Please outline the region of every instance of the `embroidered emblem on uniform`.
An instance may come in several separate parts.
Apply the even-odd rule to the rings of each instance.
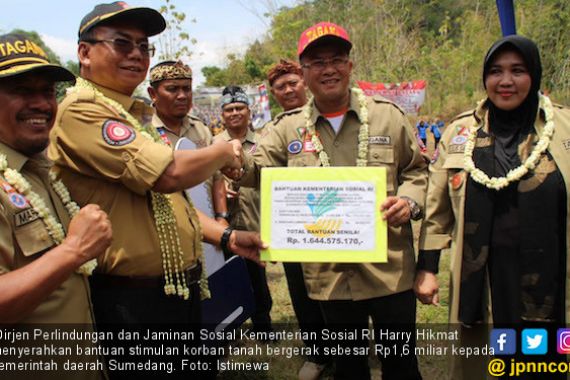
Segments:
[[[391,137],[389,136],[370,136],[369,139],[369,144],[382,145],[390,145],[391,143]]]
[[[297,154],[301,152],[303,145],[300,140],[292,140],[288,145],[287,149],[289,153],[293,154]]]
[[[0,185],[4,190],[5,192],[9,194],[10,193],[16,192],[14,188],[8,183],[3,181],[0,181]]]
[[[570,139],[566,139],[568,140],[564,140],[562,143],[565,149],[566,150],[570,150]]]
[[[37,220],[39,218],[39,214],[33,209],[32,208],[28,208],[28,209],[22,211],[15,214],[14,217],[15,226],[18,227],[25,225],[32,222],[33,221]]]
[[[114,120],[107,120],[103,125],[102,132],[103,138],[107,144],[115,146],[122,146],[127,144],[131,142],[135,139],[136,135],[133,129],[126,125],[118,121]]]
[[[456,174],[452,176],[451,181],[450,179],[451,185],[453,190],[458,190],[461,186],[463,182],[463,174],[461,173],[456,173]]]
[[[299,137],[303,137],[304,136],[306,132],[306,128],[304,127],[299,127],[296,129],[299,136]]]
[[[24,208],[28,206],[26,198],[22,195],[14,192],[9,194],[9,199],[12,204],[18,208]]]
[[[469,135],[469,129],[467,127],[463,126],[459,126],[455,129],[457,129],[457,135],[468,137]]]
[[[458,145],[462,145],[466,143],[467,141],[467,137],[463,135],[457,135],[453,137],[451,141],[451,144]]]
[[[161,139],[166,145],[171,146],[171,143],[166,134],[166,129],[163,127],[158,127],[157,130],[159,134]]]

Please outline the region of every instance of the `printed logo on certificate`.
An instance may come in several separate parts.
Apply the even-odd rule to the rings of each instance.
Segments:
[[[302,262],[341,262],[350,263],[387,261],[387,223],[381,219],[380,205],[386,197],[386,169],[375,167],[300,167],[289,168],[263,168],[261,175],[261,236],[264,242],[269,243],[269,249],[262,252],[261,259],[267,261]]]

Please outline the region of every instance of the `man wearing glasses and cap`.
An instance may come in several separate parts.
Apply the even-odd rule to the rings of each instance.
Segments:
[[[61,104],[51,139],[49,154],[62,178],[79,204],[95,203],[108,213],[115,232],[111,246],[101,258],[91,281],[92,296],[97,324],[177,323],[196,328],[200,322],[200,298],[209,296],[207,282],[203,276],[201,239],[222,246],[248,258],[258,260],[261,242],[257,234],[228,229],[196,212],[181,191],[204,181],[221,168],[241,169],[241,145],[237,142],[215,144],[199,150],[174,152],[160,137],[156,129],[146,124],[152,117],[153,109],[130,97],[136,87],[145,79],[153,49],[147,38],[165,30],[165,21],[158,11],[142,7],[131,8],[123,2],[98,5],[82,19],[79,30],[78,54],[80,65],[80,78]]]
[[[24,36],[16,34],[0,35],[0,116],[0,324],[41,324],[56,323],[64,327],[73,323],[79,329],[92,333],[92,316],[87,277],[87,268],[84,264],[102,254],[111,242],[111,225],[105,213],[97,205],[87,205],[80,210],[75,203],[66,196],[68,190],[49,172],[51,164],[44,153],[49,141],[49,132],[55,121],[57,106],[54,86],[57,81],[75,81],[73,74],[59,66],[51,64],[42,48]],[[57,379],[102,379],[102,370],[85,371],[72,374],[61,370],[52,372]],[[18,370],[10,373],[10,378],[37,378],[39,372],[31,373]],[[38,355],[36,362],[47,358]]]
[[[302,263],[309,297],[319,301],[328,327],[343,331],[347,329],[366,330],[370,316],[374,324],[374,336],[377,344],[397,346],[398,355],[380,356],[383,379],[421,379],[415,354],[415,331],[416,301],[412,290],[415,268],[412,231],[410,219],[420,219],[427,185],[427,168],[415,143],[414,133],[403,112],[393,103],[379,96],[371,98],[364,96],[361,91],[349,87],[353,64],[349,56],[352,45],[347,32],[339,26],[326,21],[312,26],[301,34],[297,51],[303,71],[304,80],[314,97],[302,108],[291,111],[279,120],[267,135],[261,139],[255,152],[245,157],[246,167],[242,185],[258,185],[261,167],[352,166],[381,166],[387,169],[387,198],[381,205],[381,211],[388,224],[388,262],[355,264],[335,263]],[[334,357],[336,368],[335,379],[370,379],[367,355],[339,355]],[[359,336],[356,340],[342,340],[333,342],[345,347],[368,347],[369,343],[366,337]],[[407,338],[394,340],[380,332],[391,332]]]

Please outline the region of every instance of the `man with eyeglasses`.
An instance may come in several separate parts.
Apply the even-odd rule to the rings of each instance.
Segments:
[[[227,229],[195,210],[181,191],[204,181],[221,168],[240,170],[242,150],[239,141],[215,144],[199,150],[174,151],[162,141],[156,129],[147,124],[153,113],[151,108],[130,96],[146,76],[152,51],[147,38],[163,31],[166,25],[164,18],[156,10],[142,7],[131,8],[124,1],[98,5],[82,19],[79,29],[78,55],[80,63],[80,77],[61,104],[51,138],[49,152],[63,181],[79,204],[96,203],[108,214],[115,232],[111,246],[99,260],[97,269],[90,279],[96,322],[102,328],[136,328],[144,324],[156,324],[154,328],[190,329],[195,338],[201,321],[200,298],[210,295],[203,275],[201,238],[251,259],[258,260],[261,243],[258,234]],[[121,342],[115,333],[115,340],[103,343],[112,346],[123,344],[128,347],[134,343],[127,341]],[[138,360],[143,358],[117,356],[111,358],[120,362]],[[111,377],[135,377],[127,372],[111,371]],[[136,373],[136,378],[156,375],[151,371]],[[194,339],[188,344],[198,344]]]
[[[301,34],[297,51],[303,71],[304,80],[314,97],[302,108],[291,111],[277,122],[268,135],[261,139],[255,152],[245,156],[246,169],[241,185],[258,185],[261,167],[351,166],[362,165],[386,167],[387,171],[387,198],[381,205],[381,211],[388,224],[388,263],[373,263],[352,264],[338,263],[302,263],[309,298],[319,300],[328,328],[339,332],[354,331],[367,331],[370,317],[374,325],[373,335],[377,345],[396,347],[391,355],[384,356],[385,351],[375,352],[382,363],[382,379],[421,379],[414,351],[416,303],[412,289],[415,270],[412,229],[410,219],[420,219],[427,185],[427,167],[415,143],[414,133],[402,110],[391,102],[379,96],[366,97],[360,91],[349,87],[353,64],[349,56],[352,45],[347,32],[340,26],[327,22],[322,22],[310,27]],[[355,339],[336,340],[330,344],[353,350],[333,357],[336,365],[335,379],[370,379],[367,352],[369,338],[359,333]]]
[[[249,106],[249,97],[241,87],[235,86],[227,86],[222,90],[221,107],[221,117],[225,130],[214,137],[214,141],[223,141],[240,140],[244,151],[253,152],[256,148],[258,138],[251,128],[251,112]],[[231,227],[238,229],[252,231],[259,231],[259,206],[260,198],[258,189],[246,188],[240,188],[238,183],[226,177],[226,184],[228,219]],[[255,308],[251,318],[254,332],[269,332],[273,330],[270,313],[272,305],[272,300],[267,281],[265,268],[260,267],[254,262],[246,259],[246,264],[253,291],[255,303]],[[225,180],[221,177],[219,183]],[[217,186],[218,191],[223,187]]]

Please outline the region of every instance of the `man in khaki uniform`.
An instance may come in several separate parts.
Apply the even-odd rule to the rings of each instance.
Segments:
[[[304,81],[302,69],[298,62],[287,60],[280,60],[280,62],[274,65],[269,71],[267,75],[271,93],[284,111],[276,116],[272,121],[268,122],[260,132],[261,138],[270,132],[272,128],[291,110],[302,107],[307,103],[307,87]],[[301,331],[314,331],[320,334],[325,325],[319,302],[308,297],[303,275],[303,270],[301,264],[296,262],[284,262],[283,264],[292,305]],[[314,345],[320,350],[318,354],[308,355],[306,360],[299,372],[299,380],[305,380],[318,379],[321,374],[331,360],[329,356],[324,354],[325,342],[320,339],[303,341],[307,347]]]
[[[152,124],[158,131],[161,137],[167,145],[175,147],[180,138],[185,137],[192,141],[199,149],[212,144],[213,140],[211,131],[199,118],[189,113],[192,107],[192,69],[180,61],[163,61],[151,68],[150,73],[150,85],[148,91],[156,111],[152,118]],[[224,225],[229,226],[227,219],[226,193],[224,183],[216,180],[223,178],[218,171],[206,184],[211,191],[213,207],[215,214],[216,220]]]
[[[401,354],[381,358],[383,379],[421,379],[414,352],[415,340],[415,298],[412,290],[415,268],[412,232],[410,218],[419,219],[424,201],[427,179],[426,165],[415,143],[414,133],[402,111],[391,102],[381,97],[367,98],[358,90],[349,88],[352,65],[348,55],[352,45],[345,30],[339,26],[329,23],[319,23],[303,32],[299,41],[298,51],[305,80],[314,97],[305,108],[289,111],[259,143],[253,155],[246,155],[246,169],[242,184],[258,185],[261,167],[280,166],[298,167],[309,166],[354,166],[358,163],[370,166],[381,166],[387,169],[387,197],[380,210],[388,224],[388,262],[384,264],[303,264],[305,279],[310,298],[320,300],[326,323],[335,328],[367,329],[369,316],[373,319],[377,343],[397,345]],[[336,365],[335,379],[369,379],[370,375],[366,355],[340,355],[335,357]],[[411,338],[390,341],[379,335],[382,329],[409,333]],[[368,347],[367,338],[355,341],[339,340],[339,345]],[[367,142],[358,142],[361,135],[369,135]],[[368,134],[361,133],[368,125]]]
[[[208,296],[207,281],[201,281],[201,239],[225,247],[249,258],[256,259],[261,245],[258,234],[227,229],[196,211],[181,191],[202,182],[223,167],[241,168],[241,147],[238,142],[215,144],[196,151],[174,151],[162,142],[156,130],[145,124],[152,117],[152,109],[130,97],[134,90],[145,79],[153,49],[147,39],[165,29],[165,19],[156,11],[149,8],[132,8],[123,2],[97,5],[80,23],[78,53],[81,69],[77,84],[62,102],[52,134],[49,153],[64,181],[80,204],[97,203],[107,212],[115,230],[113,243],[99,261],[98,272],[93,276],[91,284],[97,324],[177,323],[195,329],[200,323],[200,298]]]
[[[111,241],[111,225],[105,213],[96,205],[86,205],[74,216],[67,211],[72,202],[62,198],[56,188],[61,189],[49,175],[51,163],[43,153],[49,142],[49,132],[54,123],[57,106],[54,84],[59,81],[74,81],[73,74],[61,67],[50,64],[46,54],[36,43],[21,35],[7,34],[0,37],[0,101],[2,105],[0,109],[0,323],[39,324],[53,323],[64,324],[77,324],[77,328],[92,333],[92,315],[87,278],[76,271],[85,263],[103,253]],[[71,376],[60,367],[57,371],[35,372],[18,371],[10,372],[10,378],[37,378],[41,372],[44,378],[98,379],[102,377],[102,370],[78,372]],[[33,362],[53,359],[40,356]],[[31,343],[19,342],[25,346]],[[45,211],[43,217],[39,211]]]
[[[255,151],[257,144],[257,135],[250,129],[251,115],[249,107],[249,98],[242,88],[235,86],[228,86],[223,90],[221,102],[222,111],[221,116],[226,129],[215,137],[215,141],[230,141],[234,139],[241,141],[243,150],[251,153]],[[237,182],[228,179],[227,186],[229,218],[229,223],[233,228],[252,231],[259,231],[259,206],[260,198],[258,189],[248,188],[240,188]],[[246,260],[247,267],[253,290],[255,301],[255,311],[251,318],[254,331],[272,331],[270,311],[272,306],[272,300],[267,281],[265,269],[250,260]],[[218,183],[224,180],[220,179]]]

